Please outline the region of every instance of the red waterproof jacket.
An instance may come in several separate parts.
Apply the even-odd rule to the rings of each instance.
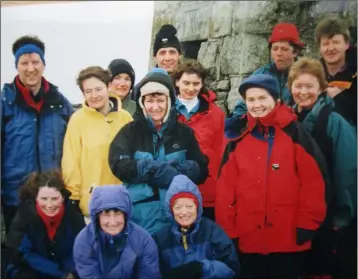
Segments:
[[[248,115],[238,119],[231,127],[231,134],[237,132],[238,137],[229,141],[226,147],[217,186],[216,207],[216,221],[231,238],[238,238],[239,248],[243,253],[253,253],[266,254],[276,252],[295,252],[310,249],[310,240],[301,245],[296,245],[296,228],[311,230],[316,230],[324,220],[326,212],[325,195],[325,186],[320,167],[324,165],[323,158],[317,146],[309,135],[297,121],[296,117],[288,107],[279,104],[267,116],[260,118],[254,118]]]
[[[203,92],[198,96],[200,104],[198,112],[191,116],[188,121],[185,116],[179,113],[178,116],[178,121],[186,124],[193,129],[201,150],[209,159],[209,166],[208,164],[209,174],[207,179],[203,184],[199,185],[199,188],[203,198],[203,207],[214,207],[215,203],[216,187],[218,172],[222,156],[224,133],[225,114],[214,102],[216,98],[215,93],[209,90],[208,92]]]

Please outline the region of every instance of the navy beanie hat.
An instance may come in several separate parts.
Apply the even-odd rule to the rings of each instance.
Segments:
[[[132,66],[131,65],[127,60],[123,59],[115,59],[111,61],[108,67],[111,73],[111,77],[110,82],[112,82],[115,76],[119,75],[117,74],[125,73],[129,75],[131,79],[131,89],[133,88],[135,81],[135,73]]]
[[[157,56],[156,55],[159,49],[164,48],[171,47],[176,48],[180,55],[181,53],[181,45],[177,37],[176,36],[177,32],[176,28],[172,25],[168,24],[164,24],[160,29],[158,33],[156,34],[154,43],[153,48],[153,56]]]
[[[279,85],[277,80],[271,76],[266,74],[259,74],[255,75],[252,75],[249,77],[243,80],[243,81],[239,87],[239,92],[241,96],[245,99],[246,91],[250,88],[256,88],[254,87],[262,88],[268,91],[275,101],[278,99],[280,90]]]

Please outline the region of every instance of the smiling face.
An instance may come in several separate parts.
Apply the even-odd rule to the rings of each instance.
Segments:
[[[159,49],[154,59],[157,64],[159,68],[161,68],[165,70],[169,73],[173,72],[177,68],[179,60],[180,55],[177,49],[172,47],[166,47],[168,48],[163,48]]]
[[[39,89],[41,86],[41,82],[45,66],[42,61],[39,54],[35,53],[31,53],[29,54],[24,54],[20,56],[17,66],[17,70],[21,81],[24,85],[25,87],[30,88],[38,87]]]
[[[183,73],[179,80],[176,81],[176,85],[179,89],[179,94],[182,99],[186,100],[190,100],[198,96],[203,85],[202,83],[202,79],[196,74],[195,73],[191,74],[187,73]]]
[[[150,117],[156,126],[162,124],[167,112],[168,108],[168,99],[166,95],[157,93],[155,93],[144,96],[143,105],[147,115],[150,116]]]
[[[92,77],[85,80],[84,80],[82,84],[84,97],[88,106],[99,111],[100,111],[104,108],[107,107],[109,100],[109,94],[108,89],[105,83],[104,83],[100,80],[94,77]]]
[[[36,199],[36,203],[37,202],[40,208],[46,215],[50,217],[54,216],[59,212],[62,205],[64,201],[64,199],[62,195],[57,189],[53,187],[44,186],[39,189]]]
[[[296,58],[297,54],[294,48],[286,41],[279,41],[281,42],[276,42],[272,44],[271,49],[271,56],[278,70],[283,71],[289,68],[294,62],[295,56]]]
[[[336,65],[334,64],[344,63],[345,61],[345,55],[346,51],[349,47],[349,43],[347,42],[342,34],[337,34],[330,38],[326,36],[322,36],[320,39],[320,52],[323,58],[327,64]]]
[[[298,75],[296,79],[292,82],[291,90],[294,101],[298,106],[299,110],[301,110],[304,108],[311,108],[316,102],[321,91],[320,85],[317,77],[313,75],[307,73],[303,73]]]
[[[118,210],[104,210],[106,211],[102,211],[99,215],[99,223],[102,230],[110,235],[114,236],[120,233],[123,229],[125,225],[125,215],[122,211]]]
[[[273,98],[269,93],[268,91],[262,88],[253,87],[246,90],[245,95],[245,100],[248,111],[249,114],[253,117],[263,117],[267,115],[268,113],[272,111],[275,106],[275,102]]]
[[[175,200],[173,207],[173,215],[176,222],[182,227],[188,227],[190,226],[196,221],[197,217],[197,207],[193,199],[189,198],[179,198]]]
[[[121,99],[124,99],[128,94],[131,88],[132,83],[131,79],[129,75],[125,73],[120,73],[114,77],[113,81],[109,83],[110,92],[116,95]]]

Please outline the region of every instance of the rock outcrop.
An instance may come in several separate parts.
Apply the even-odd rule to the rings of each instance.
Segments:
[[[313,57],[318,57],[318,51],[314,39],[314,29],[318,21],[327,14],[339,14],[346,19],[350,26],[356,28],[357,24],[357,1],[308,1],[286,0],[276,0],[274,1],[155,1],[155,9],[152,38],[152,45],[155,36],[161,25],[168,23],[173,24],[178,30],[177,36],[184,46],[187,42],[194,42],[201,43],[197,58],[210,73],[207,83],[208,87],[216,92],[218,97],[218,103],[226,113],[230,113],[239,97],[237,89],[243,78],[249,75],[256,69],[269,61],[269,51],[267,41],[273,27],[276,23],[284,21],[296,23],[299,28],[301,38],[307,45],[301,54]],[[150,68],[155,65],[150,51]]]

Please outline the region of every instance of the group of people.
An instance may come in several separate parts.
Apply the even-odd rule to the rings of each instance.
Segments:
[[[173,25],[163,25],[155,37],[152,54],[157,65],[136,84],[134,67],[124,59],[113,59],[106,70],[99,66],[87,67],[78,74],[77,83],[85,98],[82,107],[75,112],[67,99],[57,88],[43,77],[45,65],[45,45],[38,37],[22,36],[12,45],[18,74],[12,83],[5,84],[1,94],[2,150],[2,208],[7,238],[2,245],[2,275],[7,279],[34,278],[153,278],[297,278],[317,278],[348,279],[357,277],[357,216],[357,77],[356,50],[349,43],[349,30],[340,18],[329,16],[317,25],[315,35],[322,57],[321,61],[305,57],[297,58],[304,45],[294,23],[280,23],[276,24],[268,41],[272,61],[245,78],[238,89],[241,97],[229,118],[215,103],[216,94],[206,86],[206,72],[197,60],[182,59],[182,50]]]

